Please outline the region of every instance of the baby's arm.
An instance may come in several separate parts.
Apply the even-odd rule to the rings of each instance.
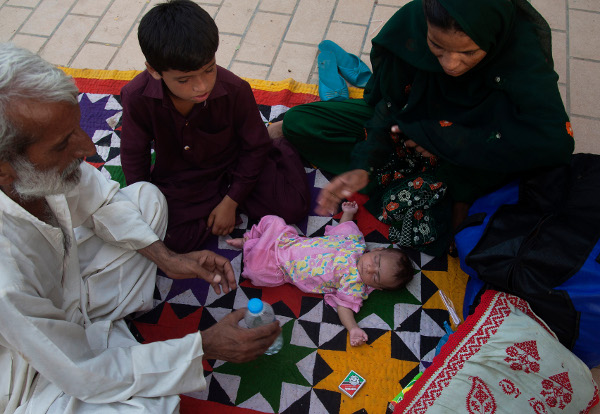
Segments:
[[[347,201],[349,202],[344,202],[342,205],[342,209],[343,213],[341,219],[340,218],[340,223],[351,221],[354,217],[355,214],[358,210],[358,204],[354,201]]]
[[[338,315],[342,323],[346,328],[350,335],[350,344],[353,346],[358,346],[364,344],[368,339],[367,335],[358,325],[355,320],[354,313],[351,309],[338,305],[337,308]]]

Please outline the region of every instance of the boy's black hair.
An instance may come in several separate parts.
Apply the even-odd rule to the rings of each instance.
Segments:
[[[218,28],[210,15],[197,4],[190,0],[170,0],[163,3],[157,4],[142,18],[138,30],[138,38],[141,49],[149,65],[160,74],[164,71],[172,69],[187,72],[197,70],[209,63],[215,56],[219,42]]]
[[[446,31],[456,31],[464,33],[464,29],[459,24],[448,12],[441,4],[438,0],[423,0],[423,7],[426,19],[431,25]]]
[[[414,270],[412,262],[406,253],[400,249],[396,248],[383,249],[382,252],[385,252],[393,257],[395,269],[394,277],[397,283],[394,287],[387,288],[389,290],[398,290],[406,286],[413,278],[414,274]]]

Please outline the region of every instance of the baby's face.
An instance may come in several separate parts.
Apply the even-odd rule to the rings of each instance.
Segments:
[[[396,271],[396,265],[390,254],[386,253],[384,248],[378,248],[362,255],[359,259],[357,265],[358,271],[362,281],[369,286],[379,290],[384,289],[390,289],[398,285],[394,275]]]

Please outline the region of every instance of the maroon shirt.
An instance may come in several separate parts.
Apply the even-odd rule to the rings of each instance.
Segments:
[[[142,72],[122,89],[123,123],[121,137],[121,161],[127,184],[147,180],[158,186],[166,197],[169,205],[170,224],[206,217],[226,194],[241,205],[255,185],[272,144],[260,115],[251,88],[248,83],[222,67],[217,67],[217,78],[215,86],[205,104],[196,104],[186,118],[177,111],[165,90],[162,81],[153,79],[147,71]],[[151,169],[151,151],[152,145],[156,153],[155,165]]]

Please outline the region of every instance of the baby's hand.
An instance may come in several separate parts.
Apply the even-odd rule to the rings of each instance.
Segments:
[[[361,328],[357,327],[351,329],[349,333],[350,335],[350,342],[351,346],[359,346],[363,344],[368,340],[368,336],[367,335]]]
[[[358,204],[354,201],[347,201],[342,204],[342,211],[347,213],[354,214],[358,211]]]

